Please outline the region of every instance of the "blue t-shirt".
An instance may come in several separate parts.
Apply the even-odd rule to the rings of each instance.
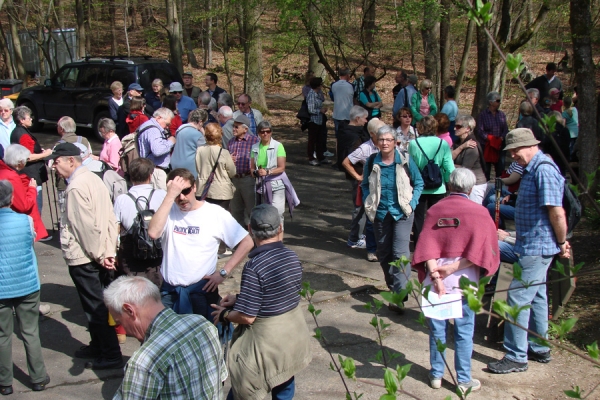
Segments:
[[[197,109],[197,105],[195,103],[192,98],[186,96],[182,96],[180,100],[177,103],[177,107],[178,111],[183,123],[187,122],[189,112],[194,110]]]
[[[455,101],[453,100],[449,100],[448,103],[447,101],[440,112],[446,114],[451,122],[454,121],[458,113],[458,107]]]

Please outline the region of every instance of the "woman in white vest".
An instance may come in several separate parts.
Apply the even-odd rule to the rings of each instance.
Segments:
[[[283,224],[284,217],[285,201],[287,200],[291,215],[294,207],[300,203],[288,177],[285,172],[286,162],[286,153],[283,145],[279,142],[272,138],[272,129],[271,124],[267,121],[262,121],[257,126],[257,131],[260,141],[252,146],[251,151],[251,173],[256,179],[256,205],[264,203],[273,205],[279,212]]]
[[[380,152],[373,154],[367,159],[363,173],[362,189],[365,212],[373,224],[374,232],[377,243],[377,257],[384,273],[386,283],[392,291],[399,292],[406,287],[407,283],[410,279],[411,268],[409,263],[400,269],[389,264],[404,256],[410,259],[409,245],[414,216],[413,212],[418,203],[424,184],[419,170],[412,158],[402,156],[396,148],[396,136],[393,127],[386,125],[378,129],[376,139]],[[390,303],[389,310],[401,313],[402,309]]]

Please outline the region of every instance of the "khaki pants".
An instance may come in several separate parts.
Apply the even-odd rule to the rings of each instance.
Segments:
[[[250,176],[239,178],[230,178],[236,190],[230,203],[230,211],[235,220],[246,229],[250,222],[250,215],[255,203],[255,179]]]

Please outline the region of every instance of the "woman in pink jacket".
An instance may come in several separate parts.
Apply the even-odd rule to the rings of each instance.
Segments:
[[[121,142],[115,131],[116,127],[115,122],[109,118],[104,118],[99,121],[98,129],[105,141],[102,148],[99,159],[105,162],[119,174],[124,177],[124,173],[120,167],[119,162],[120,158],[119,151],[121,150],[122,146]]]

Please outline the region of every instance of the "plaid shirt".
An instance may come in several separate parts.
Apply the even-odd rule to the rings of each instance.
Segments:
[[[245,116],[249,118],[250,122],[249,130],[253,135],[257,136],[257,126],[255,117],[252,108],[251,111],[248,113],[243,113]]]
[[[113,399],[202,399],[211,400],[221,398],[222,383],[228,376],[216,327],[201,316],[195,315],[179,315],[170,309],[164,309],[156,317],[147,330],[144,342],[127,363],[123,381]]]
[[[228,149],[231,154],[236,156],[235,167],[236,165],[236,174],[244,175],[250,172],[250,153],[251,149],[254,144],[259,142],[259,138],[257,136],[251,135],[248,131],[242,140],[234,136],[228,143]]]
[[[356,79],[353,84],[354,90],[354,97],[357,98],[358,98],[359,94],[364,90],[364,75]]]
[[[308,94],[306,98],[307,104],[311,122],[312,122],[318,125],[322,125],[323,121],[321,110],[323,102],[317,93],[312,89]]]
[[[515,211],[516,233],[516,242],[514,251],[522,256],[550,256],[560,252],[552,225],[551,225],[547,206],[562,206],[564,186],[564,179],[560,174],[555,164],[542,151],[538,151],[524,170],[519,189]],[[553,164],[539,164],[543,162],[549,162]]]
[[[477,121],[477,136],[481,143],[485,143],[487,140],[487,135],[490,134],[494,136],[504,138],[508,132],[508,128],[506,116],[502,111],[498,110],[495,115],[488,109],[484,109],[480,114]]]

